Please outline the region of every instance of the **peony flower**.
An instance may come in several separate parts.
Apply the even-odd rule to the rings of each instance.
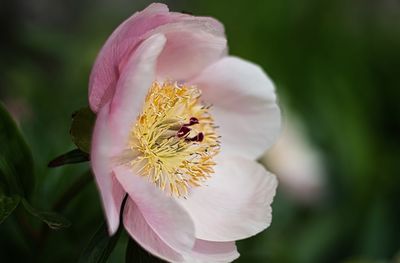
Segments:
[[[271,221],[271,204],[277,184],[276,178],[255,161],[276,139],[280,128],[280,115],[272,82],[258,66],[238,58],[227,55],[227,49],[223,26],[215,19],[171,12],[162,4],[152,4],[144,10],[135,14],[119,26],[108,39],[97,58],[90,77],[89,92],[90,107],[97,115],[92,142],[91,164],[101,196],[110,234],[114,234],[119,226],[119,216],[123,199],[127,193],[128,198],[123,211],[123,224],[129,235],[148,251],[158,257],[171,262],[229,262],[239,257],[234,241],[255,235],[269,226]]]

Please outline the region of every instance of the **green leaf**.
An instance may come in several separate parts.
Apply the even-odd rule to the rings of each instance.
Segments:
[[[139,245],[138,246],[137,242],[130,238],[127,245],[125,258],[125,262],[128,263],[164,263],[166,262],[154,256],[149,253]]]
[[[49,226],[49,228],[56,230],[69,227],[71,224],[69,220],[58,214],[54,212],[46,212],[40,211],[33,207],[24,199],[22,199],[22,203],[27,211],[32,215],[38,218]]]
[[[48,167],[56,167],[64,165],[69,164],[79,163],[89,161],[89,154],[88,154],[84,152],[79,149],[74,149],[62,155],[57,157],[53,160],[49,162]]]
[[[0,196],[0,224],[13,212],[18,205],[20,201],[20,197],[18,196],[17,196],[10,197],[2,195],[4,196]]]
[[[72,122],[70,132],[72,139],[78,148],[84,152],[89,153],[90,151],[91,138],[96,116],[90,109],[89,107],[85,107],[75,112],[72,116]]]
[[[121,233],[121,227],[114,235],[110,237],[108,231],[105,221],[96,232],[83,252],[80,257],[78,263],[101,263],[106,262],[111,253],[116,245]]]
[[[4,106],[0,103],[0,144],[1,148],[0,153],[0,181],[4,189],[2,189],[6,194],[13,195],[28,196],[32,191],[34,185],[33,164],[33,160],[31,152],[24,139],[20,131],[9,113],[5,110]]]

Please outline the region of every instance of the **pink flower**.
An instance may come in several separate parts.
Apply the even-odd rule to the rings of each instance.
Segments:
[[[280,115],[272,82],[258,66],[238,58],[227,55],[227,49],[223,26],[215,19],[170,12],[164,4],[153,4],[141,12],[135,14],[119,26],[107,41],[98,56],[90,78],[89,93],[90,106],[97,114],[93,137],[91,154],[92,166],[101,195],[110,233],[114,234],[119,225],[119,217],[122,201],[125,195],[129,195],[123,214],[123,223],[130,236],[151,253],[170,262],[229,262],[239,257],[234,241],[255,235],[269,226],[271,221],[271,204],[277,184],[276,178],[255,161],[275,140],[280,130]]]
[[[280,138],[262,159],[262,160],[279,178],[281,190],[289,197],[291,197],[295,202],[310,206],[317,205],[324,199],[324,193],[326,193],[326,175],[323,164],[322,156],[306,136],[306,132],[301,124],[300,120],[295,117],[288,109],[285,109],[285,123]]]

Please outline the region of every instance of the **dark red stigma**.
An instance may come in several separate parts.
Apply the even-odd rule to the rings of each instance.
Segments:
[[[191,129],[187,127],[197,124],[199,124],[199,120],[197,118],[193,117],[192,116],[189,120],[189,123],[185,124],[178,130],[177,135],[179,138],[187,136]],[[204,134],[201,132],[195,136],[190,138],[188,137],[185,138],[186,141],[198,142],[202,142],[204,138]]]
[[[188,141],[197,142],[202,142],[204,138],[204,134],[201,132],[195,136],[191,138],[187,138],[184,140]]]
[[[182,137],[186,136],[191,130],[191,129],[185,126],[182,126],[177,133],[177,136],[181,138]]]
[[[199,120],[197,118],[193,117],[191,117],[188,124],[184,124],[183,126],[191,126],[199,123]]]
[[[193,117],[191,117],[189,121],[190,126],[191,125],[198,124],[199,122],[199,120],[197,118]]]

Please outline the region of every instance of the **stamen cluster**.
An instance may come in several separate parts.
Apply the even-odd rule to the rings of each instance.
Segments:
[[[209,112],[210,106],[203,105],[200,100],[201,96],[201,91],[194,86],[179,85],[175,82],[153,82],[146,98],[143,110],[132,130],[129,144],[131,150],[135,151],[137,157],[130,162],[142,176],[146,176],[161,189],[166,191],[176,196],[187,196],[189,188],[201,185],[213,172],[214,163],[213,158],[219,151],[219,142],[214,121]]]

